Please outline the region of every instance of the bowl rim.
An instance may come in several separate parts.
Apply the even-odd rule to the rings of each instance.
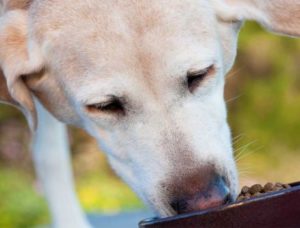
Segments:
[[[139,222],[139,226],[152,225],[156,224],[157,223],[168,222],[192,217],[207,214],[214,212],[220,212],[225,210],[242,206],[251,204],[253,203],[271,199],[279,197],[288,194],[298,191],[300,191],[300,181],[298,182],[293,182],[289,184],[292,188],[283,189],[278,191],[265,193],[261,195],[253,197],[252,198],[237,202],[235,202],[217,207],[211,208],[205,210],[186,213],[178,215],[176,215],[164,218],[157,218],[157,217],[145,219]]]

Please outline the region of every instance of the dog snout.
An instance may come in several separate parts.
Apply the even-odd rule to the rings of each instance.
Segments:
[[[219,206],[232,202],[233,202],[233,198],[227,185],[224,177],[215,174],[207,173],[207,176],[204,178],[199,178],[196,180],[194,179],[198,177],[192,176],[178,186],[176,186],[176,194],[172,195],[170,204],[174,211],[178,214],[202,210]]]

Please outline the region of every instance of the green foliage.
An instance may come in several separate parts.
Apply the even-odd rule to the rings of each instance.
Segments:
[[[87,211],[92,212],[96,211],[106,213],[114,213],[122,211],[135,210],[133,209],[143,208],[143,204],[129,188],[129,187],[119,180],[112,176],[105,174],[94,173],[86,176],[86,178],[78,180],[78,190],[80,199],[82,204]]]
[[[268,34],[255,23],[248,23],[245,30],[243,28],[240,38],[239,49],[237,63],[233,71],[234,75],[228,79],[229,84],[227,89],[231,91],[233,80],[236,87],[234,92],[230,96],[239,96],[239,98],[229,104],[229,119],[235,136],[240,134],[244,135],[236,145],[237,150],[241,151],[240,146],[242,147],[242,153],[247,155],[242,160],[248,164],[252,174],[246,176],[258,179],[266,179],[270,178],[274,180],[291,181],[299,180],[300,172],[300,165],[299,154],[300,142],[299,138],[300,132],[300,40]],[[287,175],[285,170],[293,171]],[[250,142],[250,146],[242,146]],[[297,162],[290,162],[294,159]],[[242,170],[244,165],[240,165]]]
[[[0,227],[7,228],[28,228],[33,226],[33,224],[45,224],[49,222],[49,218],[47,213],[47,209],[45,201],[40,195],[39,197],[33,187],[31,178],[24,173],[15,169],[1,168],[0,173]]]
[[[27,228],[44,224],[49,224],[50,220],[45,199],[37,193],[36,189],[34,189],[34,178],[23,171],[16,168],[0,168],[0,228]],[[98,173],[90,174],[86,174],[83,178],[79,178],[77,182],[77,191],[81,202],[86,211],[91,212],[113,213],[143,208],[143,204],[126,185],[114,176],[109,176],[107,171],[99,175]]]

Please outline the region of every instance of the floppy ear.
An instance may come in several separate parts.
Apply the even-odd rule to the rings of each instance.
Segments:
[[[233,21],[254,20],[258,22],[271,31],[280,34],[300,37],[300,0],[213,0],[213,2],[217,11],[217,14],[220,19],[226,21]]]
[[[36,113],[34,102],[31,92],[24,83],[24,77],[40,70],[42,66],[41,59],[36,56],[36,50],[28,45],[27,22],[28,17],[26,11],[22,10],[13,10],[5,13],[0,19],[0,101],[16,106],[23,112],[27,119],[30,127],[33,131],[35,129],[37,124]]]

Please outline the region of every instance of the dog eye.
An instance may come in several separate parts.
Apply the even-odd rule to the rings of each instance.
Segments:
[[[87,110],[90,112],[101,112],[109,114],[113,114],[124,115],[125,113],[125,111],[122,102],[117,99],[113,99],[113,100],[101,103],[100,103],[95,104],[87,105]]]
[[[205,78],[209,75],[213,73],[214,69],[214,65],[211,65],[205,69],[199,70],[192,70],[188,71],[187,76],[187,81],[188,87],[190,92],[194,92],[195,90]]]

